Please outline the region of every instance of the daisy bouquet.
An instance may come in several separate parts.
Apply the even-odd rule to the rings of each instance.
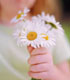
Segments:
[[[31,20],[24,19],[25,16],[27,16],[27,14],[30,10],[26,8],[22,11],[20,11],[19,10],[18,15],[17,15],[10,21],[13,23],[17,23],[15,24],[16,28],[13,35],[15,36],[13,37],[17,40],[17,44],[23,46],[29,46],[30,45],[35,48],[43,47],[50,48],[52,46],[56,45],[56,38],[57,36],[61,36],[63,34],[63,30],[59,22],[56,22],[55,17],[54,16],[50,16],[48,13],[47,15],[43,12],[42,11],[41,15],[33,16]],[[31,80],[37,80],[35,79],[31,78],[33,79]]]

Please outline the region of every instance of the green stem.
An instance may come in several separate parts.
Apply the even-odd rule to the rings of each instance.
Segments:
[[[31,80],[42,80],[40,79],[36,79],[32,78]]]
[[[52,27],[53,28],[57,29],[57,27],[54,23],[45,21],[45,24],[50,24]]]

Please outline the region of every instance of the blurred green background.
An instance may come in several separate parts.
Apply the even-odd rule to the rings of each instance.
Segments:
[[[64,30],[69,42],[70,44],[70,23],[63,23],[62,25],[64,29]]]
[[[62,20],[61,18],[63,28],[64,28],[66,35],[69,41],[70,44],[70,0],[59,0],[62,1]]]

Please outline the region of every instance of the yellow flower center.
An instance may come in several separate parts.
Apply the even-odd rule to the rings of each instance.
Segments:
[[[18,19],[22,16],[20,15],[24,15],[23,11],[22,13],[21,13],[17,15],[17,19]]]
[[[42,37],[47,40],[49,39],[47,35],[46,37]]]
[[[21,14],[18,14],[17,17],[18,20],[21,16]]]
[[[29,32],[27,36],[27,39],[30,40],[35,40],[37,37],[37,33],[35,32]]]

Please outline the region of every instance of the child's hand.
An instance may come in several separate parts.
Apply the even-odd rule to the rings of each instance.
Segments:
[[[49,80],[47,79],[51,80],[49,79],[52,78],[54,71],[54,67],[52,57],[50,53],[48,52],[46,48],[39,48],[35,49],[29,46],[28,49],[30,53],[30,60],[29,58],[28,62],[31,66],[30,67],[29,76],[36,79],[40,79]]]

